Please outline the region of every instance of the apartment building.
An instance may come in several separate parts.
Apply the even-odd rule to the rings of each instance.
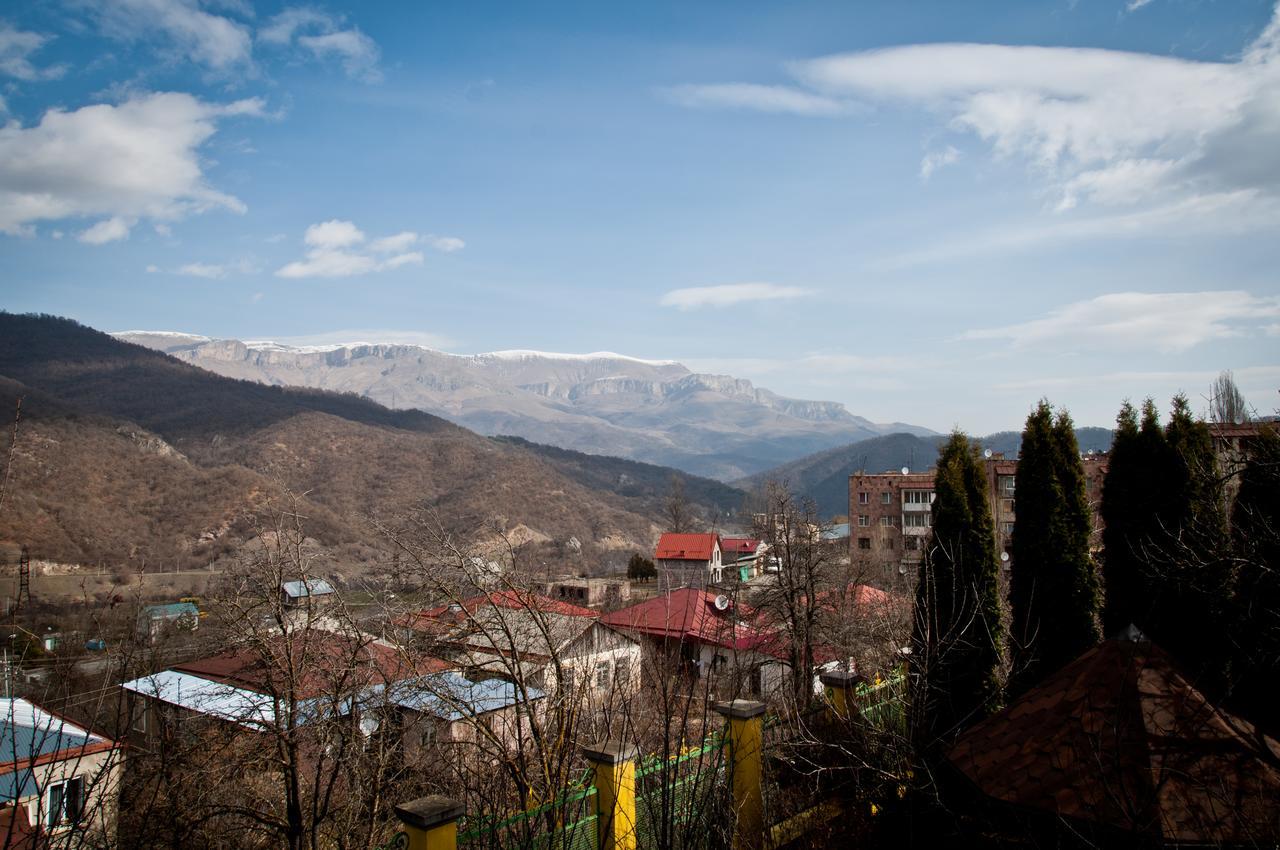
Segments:
[[[890,586],[913,584],[931,532],[931,507],[934,495],[934,471],[913,473],[901,471],[872,474],[858,473],[850,476],[850,552],[852,564],[863,569],[863,580],[877,580]],[[996,454],[983,459],[995,533],[1002,562],[1002,578],[1011,567],[1011,543],[1016,520],[1016,483],[1017,461]],[[1086,493],[1093,519],[1091,541],[1094,548],[1100,547],[1102,524],[1100,511],[1102,488],[1108,461],[1107,454],[1092,453],[1082,456]]]

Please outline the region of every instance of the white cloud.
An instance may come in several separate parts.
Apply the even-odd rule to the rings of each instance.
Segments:
[[[0,233],[29,234],[32,222],[82,216],[133,220],[141,218],[168,221],[219,207],[242,214],[246,207],[239,199],[212,188],[205,179],[198,150],[215,132],[218,121],[231,116],[262,115],[263,103],[255,98],[224,104],[208,103],[184,93],[157,93],[137,96],[117,105],[97,104],[70,111],[50,109],[36,126],[24,128],[15,121],[0,128]]]
[[[1052,311],[1043,318],[1002,327],[967,331],[960,338],[971,340],[1008,340],[1015,349],[1042,348],[1081,350],[1105,349],[1143,351],[1156,350],[1162,353],[1182,352],[1209,341],[1246,336],[1257,332],[1262,322],[1280,317],[1280,296],[1256,296],[1244,291],[1205,291],[1184,293],[1114,293],[1066,305]]]
[[[448,349],[454,345],[454,341],[444,335],[421,331],[386,329],[366,329],[343,329],[302,336],[275,337],[271,341],[284,345],[301,347],[316,346],[332,346],[362,343],[367,344],[381,344],[414,345],[440,350]]]
[[[412,264],[420,264],[425,261],[421,252],[405,250],[421,239],[418,234],[406,231],[367,242],[367,237],[353,222],[335,219],[309,226],[304,233],[304,243],[309,247],[305,257],[287,264],[274,272],[278,276],[288,278],[331,277],[346,277],[393,269]]]
[[[366,237],[352,222],[336,219],[309,226],[304,235],[304,243],[315,248],[332,249],[348,247],[363,242]]]
[[[1126,5],[1126,11],[1131,13],[1140,9],[1150,4],[1153,0],[1130,0]]]
[[[170,225],[160,222],[153,223],[153,228],[157,235],[167,238],[172,235],[172,229]]]
[[[718,107],[813,116],[833,116],[849,112],[853,105],[833,98],[786,86],[730,83],[726,84],[682,85],[661,90],[666,97],[677,104],[688,107]]]
[[[770,283],[741,283],[713,286],[677,289],[667,292],[661,298],[659,303],[663,306],[671,306],[683,311],[687,311],[701,307],[722,307],[744,302],[799,298],[811,294],[809,290],[793,286],[782,286]]]
[[[77,239],[82,242],[94,245],[99,245],[114,241],[127,239],[133,223],[121,217],[113,217],[98,222],[87,229],[78,234]]]
[[[25,81],[35,81],[58,78],[66,72],[66,65],[55,65],[38,69],[29,58],[50,40],[50,36],[28,31],[21,31],[4,21],[0,21],[0,73]],[[3,101],[0,99],[0,112],[4,111]]]
[[[1023,160],[1064,212],[1087,202],[1108,207],[1134,207],[1253,190],[1280,198],[1280,10],[1277,6],[1267,27],[1232,61],[1200,61],[1104,49],[957,43],[920,44],[833,55],[790,63],[785,68],[799,85],[769,86],[741,83],[668,89],[668,95],[689,106],[732,105],[805,114],[832,114],[872,103],[913,106],[935,113],[949,130],[972,134],[989,144],[994,156]],[[950,161],[946,151],[926,156],[919,171],[923,178]]]
[[[157,265],[153,264],[148,264],[145,268],[146,273],[150,274],[159,273],[160,269]]]
[[[370,246],[371,250],[378,253],[392,253],[403,252],[416,243],[420,237],[415,232],[405,231],[395,235],[381,238],[373,241]]]
[[[110,37],[129,42],[163,40],[191,61],[220,72],[252,67],[252,43],[248,27],[229,18],[204,11],[195,0],[98,0],[93,5],[103,33]]]
[[[949,145],[942,150],[930,152],[922,159],[920,171],[920,178],[927,181],[933,173],[939,169],[955,163],[960,159],[960,151],[953,146]]]
[[[377,82],[383,77],[379,69],[380,51],[375,41],[356,28],[342,29],[342,20],[309,7],[291,7],[280,12],[258,31],[258,39],[263,43],[283,47],[295,44],[319,60],[334,59],[340,61],[346,74],[350,77],[368,82]]]
[[[429,234],[424,237],[426,242],[435,249],[444,253],[452,253],[463,249],[466,244],[462,239],[456,237],[446,236],[438,236]]]
[[[226,268],[222,265],[202,263],[197,262],[184,265],[177,270],[177,274],[185,276],[191,276],[209,279],[219,279],[225,277],[227,272]]]
[[[261,292],[254,292],[250,297],[250,303],[256,304],[261,302],[265,298],[265,293]]]
[[[372,39],[358,30],[353,29],[313,36],[299,36],[298,44],[308,49],[318,58],[336,58],[340,60],[346,74],[350,77],[371,82],[379,81],[382,76],[377,67],[380,56],[380,50]]]

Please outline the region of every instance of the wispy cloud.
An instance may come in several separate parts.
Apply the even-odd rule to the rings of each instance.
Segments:
[[[1280,296],[1256,296],[1244,291],[1204,291],[1183,293],[1114,293],[1066,305],[1051,311],[1046,317],[1000,327],[966,331],[960,338],[968,340],[1007,340],[1016,349],[1097,349],[1147,351],[1154,350],[1164,353],[1182,352],[1210,341],[1259,333],[1262,323],[1280,317]]]
[[[783,286],[770,283],[741,283],[713,286],[677,289],[665,293],[658,302],[663,306],[671,306],[683,311],[692,310],[701,307],[723,307],[745,302],[764,301],[798,298],[812,294],[810,290],[794,286]]]
[[[0,129],[0,232],[12,234],[30,233],[32,222],[77,217],[106,217],[83,233],[94,244],[124,237],[139,218],[168,221],[217,208],[243,213],[246,207],[239,199],[210,187],[205,178],[199,147],[215,133],[218,122],[234,116],[262,116],[263,102],[255,98],[223,104],[205,102],[185,93],[156,93],[137,96],[117,105],[97,104],[70,111],[50,109],[36,126],[24,128],[14,122]]]
[[[355,27],[345,27],[342,19],[310,7],[289,7],[272,18],[257,33],[259,41],[269,45],[284,47],[294,45],[319,60],[338,60],[348,77],[368,82],[379,82],[383,75],[378,66],[381,58],[380,49],[374,40]]]
[[[53,65],[39,68],[29,58],[51,40],[51,36],[29,31],[20,31],[5,21],[0,21],[0,73],[27,82],[59,78],[66,72],[66,66],[62,64]],[[0,100],[0,112],[3,112],[3,102]]]
[[[960,151],[953,146],[947,145],[944,149],[927,153],[922,160],[920,170],[920,179],[927,181],[936,170],[957,163],[960,158]]]
[[[691,108],[713,107],[793,114],[807,116],[832,116],[849,113],[854,105],[830,97],[787,86],[730,83],[726,84],[685,85],[661,89],[661,93],[674,103]]]
[[[218,72],[252,70],[252,41],[248,26],[231,18],[206,11],[194,0],[91,0],[90,5],[98,21],[101,32],[109,37],[128,42],[154,42],[163,50],[173,50],[193,62]]]
[[[336,219],[311,225],[304,234],[304,244],[308,247],[305,258],[292,262],[277,270],[276,276],[291,278],[326,277],[345,277],[395,269],[407,265],[421,264],[424,260],[422,252],[409,249],[420,243],[443,252],[459,251],[465,244],[461,239],[418,234],[409,230],[371,240],[353,222]]]

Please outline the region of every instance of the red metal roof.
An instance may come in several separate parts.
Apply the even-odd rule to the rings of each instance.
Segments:
[[[417,630],[429,630],[441,624],[452,625],[465,618],[463,614],[469,614],[487,605],[512,610],[529,610],[575,617],[599,618],[600,612],[531,592],[517,589],[508,589],[473,596],[454,603],[448,603],[402,616],[395,620],[396,625]]]
[[[662,533],[655,554],[655,559],[668,560],[683,560],[710,561],[718,539],[717,535],[711,533],[693,534]]]
[[[453,665],[440,659],[428,657],[410,658],[396,648],[382,643],[337,634],[314,632],[289,639],[278,635],[258,646],[231,650],[209,657],[174,665],[172,669],[259,692],[269,687],[283,688],[289,685],[285,671],[291,667],[297,671],[294,686],[299,698],[311,698],[339,688],[344,690],[369,684],[394,682],[411,676],[450,669]]]
[[[660,637],[691,641],[739,650],[758,649],[775,654],[766,648],[775,642],[771,633],[764,632],[749,623],[756,618],[756,610],[740,602],[728,611],[720,611],[715,604],[716,594],[710,591],[684,588],[605,615],[600,622],[615,628]]]
[[[737,554],[754,554],[763,541],[757,539],[747,538],[724,537],[720,540],[722,552]]]

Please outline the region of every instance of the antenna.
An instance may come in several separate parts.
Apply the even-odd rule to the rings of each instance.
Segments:
[[[730,601],[729,597],[723,594],[715,596],[714,604],[718,611],[726,611],[730,605]]]
[[[909,474],[909,467],[905,466],[901,468],[901,474],[905,475]]]
[[[984,450],[983,454],[984,458],[988,460],[992,458],[993,454],[992,450],[988,448]]]

